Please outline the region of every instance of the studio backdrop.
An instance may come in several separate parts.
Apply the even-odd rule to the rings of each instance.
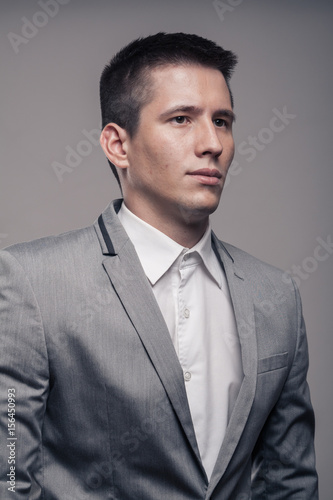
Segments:
[[[0,0],[1,45],[1,123],[0,246],[90,225],[109,202],[120,195],[117,185],[98,142],[101,125],[98,90],[100,73],[113,54],[132,39],[159,31],[185,31],[207,37],[238,54],[239,62],[231,82],[237,118],[234,130],[236,151],[220,206],[213,218],[213,228],[219,237],[286,271],[286,280],[292,274],[300,288],[308,334],[310,357],[309,381],[316,418],[316,442],[321,500],[331,500],[333,452],[332,426],[333,268],[332,180],[332,45],[333,3],[327,0],[168,0],[10,0]]]

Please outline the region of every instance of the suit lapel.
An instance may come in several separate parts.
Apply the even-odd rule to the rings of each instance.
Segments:
[[[226,432],[210,482],[206,498],[208,498],[225,471],[232,457],[248,419],[255,395],[257,372],[257,349],[255,325],[254,310],[252,295],[243,272],[236,264],[224,245],[213,234],[213,244],[224,268],[229,288],[234,310],[241,347],[242,362],[244,377]]]
[[[175,351],[170,335],[163,317],[136,253],[134,247],[119,221],[114,209],[111,204],[106,210],[95,227],[100,240],[103,252],[107,257],[103,260],[103,265],[119,298],[143,344],[172,404],[178,418],[199,462],[202,467],[186,394],[182,370]],[[113,207],[119,210],[120,203],[118,200]]]

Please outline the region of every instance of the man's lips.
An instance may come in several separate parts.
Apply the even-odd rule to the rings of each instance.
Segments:
[[[215,185],[219,184],[220,180],[222,177],[222,175],[220,171],[216,169],[202,168],[189,173],[188,175],[190,175],[196,178],[200,183],[208,185]]]
[[[222,175],[218,169],[202,168],[189,173],[189,175],[199,175],[204,176],[221,178],[222,176]]]

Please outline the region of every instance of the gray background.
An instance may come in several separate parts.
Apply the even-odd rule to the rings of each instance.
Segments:
[[[214,228],[220,237],[279,267],[292,271],[296,265],[302,276],[299,280],[308,332],[310,355],[309,381],[317,420],[316,442],[318,467],[321,483],[321,500],[331,500],[333,451],[332,428],[332,311],[333,251],[322,249],[320,255],[324,260],[316,258],[317,237],[325,241],[333,237],[332,216],[332,64],[332,35],[333,3],[328,1],[298,0],[224,0],[229,9],[218,14],[212,0],[96,0],[90,1],[68,0],[53,17],[46,14],[36,0],[1,0],[1,129],[0,246],[59,232],[91,224],[110,200],[120,194],[99,145],[79,142],[86,139],[82,131],[100,128],[98,89],[99,76],[105,64],[117,50],[134,38],[161,30],[193,32],[212,39],[239,54],[239,64],[232,81],[237,118],[235,136],[238,149],[223,200],[213,219]],[[67,147],[81,151],[77,166],[57,177],[53,166],[56,161],[66,166]],[[282,112],[284,107],[294,117],[278,132],[267,131],[275,109]],[[26,35],[24,17],[39,26],[15,50],[7,34]],[[253,160],[245,145],[238,147],[250,136],[259,137],[266,142]]]

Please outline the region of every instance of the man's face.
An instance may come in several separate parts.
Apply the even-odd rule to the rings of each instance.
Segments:
[[[217,70],[196,65],[168,65],[151,71],[153,94],[152,100],[142,108],[138,128],[133,138],[126,141],[128,166],[123,172],[122,184],[125,204],[138,216],[151,223],[153,216],[155,225],[165,220],[183,223],[196,222],[205,219],[217,208],[227,172],[234,155],[234,143],[232,133],[233,116],[230,95],[223,75]]]

